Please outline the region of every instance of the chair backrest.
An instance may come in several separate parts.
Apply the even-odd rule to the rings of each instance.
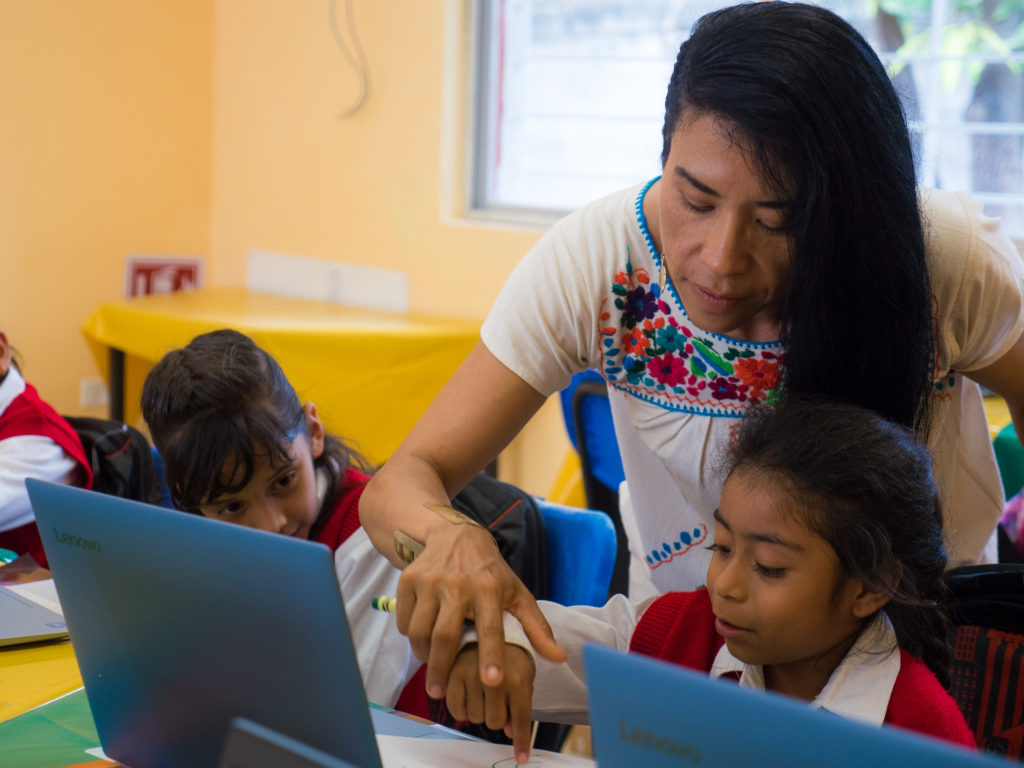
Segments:
[[[1004,564],[969,566],[951,570],[945,578],[950,590],[950,614],[956,630],[951,693],[962,710],[980,750],[1024,761],[1024,584],[1024,564]]]
[[[564,419],[569,437],[579,456],[587,506],[604,512],[611,517],[617,534],[618,546],[610,588],[610,593],[626,593],[628,588],[628,574],[629,554],[619,508],[619,487],[625,476],[614,427],[606,382],[596,371],[588,370],[574,375],[569,386],[560,393]]]
[[[548,596],[550,600],[565,605],[603,605],[607,599],[617,548],[617,536],[612,520],[604,512],[561,505],[537,497],[536,502],[543,518],[548,548]]]
[[[560,396],[565,424],[571,441],[584,463],[584,474],[591,476],[606,487],[616,491],[625,476],[614,430],[606,383],[597,371],[587,370],[574,375],[568,387],[561,391]]]

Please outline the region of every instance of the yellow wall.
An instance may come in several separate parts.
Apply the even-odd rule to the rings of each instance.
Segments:
[[[79,329],[96,302],[123,297],[124,259],[129,254],[204,254],[207,250],[210,211],[212,0],[91,0],[84,2],[61,0],[2,0],[0,31],[0,209],[0,327],[20,353],[27,378],[62,412],[85,413],[79,402],[79,381],[98,373]]]
[[[232,284],[239,280],[250,248],[399,269],[410,274],[412,309],[475,318],[484,316],[507,273],[541,232],[444,223],[440,212],[451,201],[441,200],[441,187],[459,173],[456,160],[442,168],[442,99],[445,77],[457,78],[459,72],[443,72],[445,45],[459,46],[458,35],[446,36],[446,10],[458,16],[462,3],[437,0],[355,0],[356,29],[368,60],[371,92],[363,108],[348,119],[338,116],[358,95],[357,78],[332,38],[327,1],[220,0],[216,3],[214,145],[211,252],[215,255],[209,275],[214,284]],[[344,31],[344,0],[337,0],[339,21]]]
[[[458,94],[465,75],[465,3],[454,0],[378,0],[354,3],[354,24],[368,63],[370,91],[364,106],[351,117],[340,117],[359,95],[358,78],[334,40],[327,1],[219,0],[215,3],[214,136],[210,284],[238,284],[244,274],[246,255],[251,248],[402,270],[409,274],[411,306],[414,310],[483,319],[508,272],[540,235],[540,230],[465,224],[444,214],[457,206],[453,194],[442,191],[458,187],[461,168],[460,122]],[[500,472],[535,493],[549,493],[569,445],[553,401],[503,456]],[[339,33],[349,42],[344,0],[336,1]]]
[[[63,412],[79,412],[79,381],[98,372],[79,330],[93,305],[123,295],[123,260],[127,254],[198,254],[205,258],[207,285],[243,285],[246,255],[251,248],[402,270],[409,274],[412,309],[482,320],[507,273],[542,231],[457,221],[457,199],[463,151],[461,85],[465,76],[465,0],[354,0],[354,19],[369,65],[370,95],[363,108],[350,118],[339,117],[358,95],[358,79],[333,39],[327,0],[31,0],[1,0],[0,61],[6,73],[0,89],[0,244],[6,269],[0,283],[0,325],[23,354],[29,379]],[[538,493],[546,493],[559,471],[569,443],[552,402],[503,456],[502,473]],[[341,34],[347,35],[345,0],[336,0]],[[129,392],[143,373],[129,360]]]

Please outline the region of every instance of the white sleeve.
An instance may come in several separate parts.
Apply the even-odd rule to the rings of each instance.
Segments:
[[[25,435],[0,440],[0,532],[32,522],[34,518],[25,485],[25,479],[31,477],[52,482],[66,483],[71,482],[78,463],[66,453],[63,448],[50,438],[34,435]]]
[[[406,684],[421,665],[413,654],[407,638],[399,632],[393,615],[371,608],[371,600],[377,596],[395,594],[399,577],[401,572],[374,548],[364,530],[360,528],[351,535],[335,553],[335,567],[368,700],[381,706],[393,707]]]
[[[931,283],[934,295],[941,370],[971,371],[986,367],[1004,355],[1024,330],[1024,262],[1013,244],[1001,229],[999,219],[983,215],[979,206],[963,195],[950,192],[924,191],[922,195],[922,210],[925,218]]]
[[[557,222],[526,255],[509,276],[481,329],[481,337],[490,352],[537,391],[546,396],[565,387],[574,373],[600,364],[600,319],[603,301],[615,279],[616,270],[625,262],[630,244],[629,231],[636,226],[629,217],[631,202],[639,192],[638,188],[617,193],[587,206]]]
[[[589,718],[582,653],[584,643],[596,643],[624,651],[628,649],[633,631],[640,617],[657,597],[632,602],[623,595],[614,595],[604,606],[565,606],[547,601],[538,601],[539,606],[552,628],[556,640],[567,653],[567,661],[559,664],[548,662],[535,654],[519,622],[507,612],[504,617],[506,643],[522,647],[533,659],[536,672],[534,681],[533,718],[541,721],[586,724]],[[466,630],[462,643],[475,642],[475,631]]]

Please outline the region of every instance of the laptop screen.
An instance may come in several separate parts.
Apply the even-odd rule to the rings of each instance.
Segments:
[[[877,727],[847,719],[777,694],[746,689],[730,681],[711,679],[705,674],[657,660],[596,645],[586,645],[583,652],[595,756],[599,767],[640,765],[651,768],[699,765],[703,768],[746,766],[785,766],[789,768],[820,768],[823,764],[840,768],[862,768],[880,765],[926,766],[933,768],[1004,765],[1002,761],[894,727]]]
[[[360,768],[379,768],[380,761],[369,711],[335,573],[332,554],[326,546],[67,486],[28,480],[28,490],[103,749],[111,757],[135,768],[215,766],[232,719],[240,716]]]
[[[66,638],[68,634],[64,617],[20,592],[27,585],[19,585],[14,587],[0,586],[0,646],[11,645]]]

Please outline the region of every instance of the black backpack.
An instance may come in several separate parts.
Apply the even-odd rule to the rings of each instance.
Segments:
[[[1000,563],[996,564],[958,567],[946,573],[945,580],[950,592],[948,610],[956,631],[955,648],[951,670],[952,684],[950,692],[962,711],[981,751],[1024,762],[1024,714],[1020,708],[1024,697],[1024,563]]]
[[[128,424],[119,421],[94,417],[64,416],[80,438],[94,476],[93,490],[103,493],[157,504],[157,478],[152,447],[143,433]]]
[[[536,599],[547,599],[548,593],[547,540],[542,516],[532,496],[514,485],[498,480],[484,472],[474,477],[452,501],[453,507],[488,529],[495,538],[501,555]]]

